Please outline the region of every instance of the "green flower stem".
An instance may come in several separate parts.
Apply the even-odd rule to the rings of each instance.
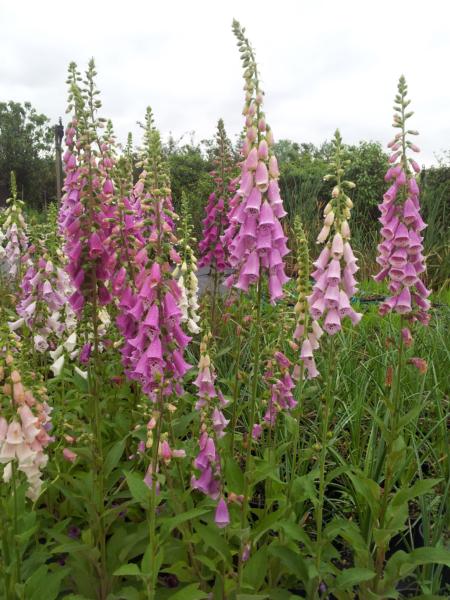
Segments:
[[[392,389],[392,392],[388,408],[389,412],[390,429],[386,452],[386,467],[384,481],[384,486],[381,501],[378,523],[379,530],[385,527],[386,513],[390,494],[394,484],[394,458],[393,454],[394,444],[399,435],[399,421],[402,411],[401,380],[403,360],[404,344],[403,337],[401,332],[403,324],[403,316],[401,316],[400,323],[400,329],[398,346],[395,384]],[[376,577],[374,581],[374,590],[377,591],[381,580],[384,565],[384,561],[387,548],[383,545],[377,546],[375,562]]]
[[[252,491],[252,477],[253,473],[252,462],[252,447],[253,437],[252,433],[255,422],[256,404],[258,382],[260,375],[261,333],[262,282],[260,278],[258,282],[255,329],[256,327],[253,369],[253,374],[250,407],[250,418],[248,428],[247,447],[244,476],[244,497],[242,505],[241,520],[241,529],[244,530],[247,526],[250,495]],[[242,587],[243,563],[242,557],[245,543],[242,541],[240,552],[238,567],[238,593]]]
[[[163,420],[163,401],[162,388],[158,393],[158,405],[160,410],[156,430],[156,434],[152,441],[152,450],[151,465],[152,471],[151,476],[152,484],[150,492],[149,509],[147,516],[149,531],[150,561],[150,567],[151,571],[147,581],[147,600],[155,600],[156,596],[156,589],[158,572],[154,568],[158,546],[156,538],[156,493],[157,477],[156,473],[158,462],[158,456]]]
[[[327,363],[328,364],[327,383],[321,409],[321,433],[319,465],[319,492],[318,503],[315,511],[316,531],[316,566],[320,576],[322,554],[323,536],[323,515],[325,495],[325,478],[329,423],[334,404],[333,397],[334,370],[332,366],[335,360],[334,349],[334,335],[329,338],[328,358]]]

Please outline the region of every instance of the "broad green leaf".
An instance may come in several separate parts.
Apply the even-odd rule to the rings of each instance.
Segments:
[[[339,590],[350,590],[353,586],[357,585],[362,582],[369,581],[375,577],[376,573],[369,569],[358,567],[350,568],[344,570],[337,576],[333,587],[335,587]]]
[[[244,490],[244,477],[242,469],[235,460],[231,457],[224,457],[224,466],[225,478],[227,485],[227,489],[237,494],[242,494]]]
[[[104,464],[105,477],[108,477],[110,473],[115,469],[118,464],[123,453],[125,446],[125,440],[118,440],[110,449],[106,456]]]
[[[177,591],[172,595],[169,596],[170,600],[203,600],[207,598],[208,594],[198,589],[200,584],[195,583],[187,586]]]
[[[123,565],[114,571],[113,575],[116,576],[137,576],[141,577],[142,575],[138,565],[134,563],[130,563]]]
[[[199,534],[205,545],[210,547],[220,554],[223,559],[230,565],[232,561],[231,558],[230,550],[225,540],[214,525],[205,526],[198,523],[194,525],[196,532]]]
[[[159,521],[162,531],[164,535],[168,535],[173,529],[179,526],[187,521],[192,520],[206,514],[211,512],[211,509],[207,508],[197,508],[190,510],[168,518],[161,518]]]
[[[378,518],[378,514],[380,509],[380,499],[381,493],[380,486],[374,481],[360,474],[349,473],[349,476],[352,482],[354,488],[359,498],[364,504],[368,504],[372,514],[373,518]]]
[[[149,502],[150,496],[150,490],[147,486],[143,480],[142,475],[132,472],[125,472],[125,474],[130,492],[134,500],[138,502],[147,506]]]
[[[243,573],[244,583],[257,591],[261,587],[264,582],[267,570],[267,546],[263,546],[252,555],[245,565]]]

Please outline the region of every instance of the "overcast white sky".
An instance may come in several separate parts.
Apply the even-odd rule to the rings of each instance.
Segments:
[[[373,139],[386,143],[391,137],[392,103],[399,74],[404,73],[408,81],[414,116],[410,124],[420,131],[421,163],[435,163],[434,154],[450,148],[450,2],[446,0],[270,0],[208,0],[118,0],[100,1],[0,0],[0,100],[28,101],[54,121],[65,112],[67,91],[65,82],[68,63],[73,59],[83,69],[92,55],[96,60],[104,116],[112,118],[119,139],[124,141],[129,130],[138,133],[136,121],[142,119],[147,105],[153,107],[157,125],[165,138],[171,131],[176,138],[195,130],[195,140],[213,136],[218,117],[223,117],[229,135],[233,138],[241,130],[243,97],[241,66],[231,27],[233,16],[243,24],[255,49],[266,94],[265,109],[276,139],[285,138],[318,144],[331,137],[336,127],[340,128],[345,142]]]

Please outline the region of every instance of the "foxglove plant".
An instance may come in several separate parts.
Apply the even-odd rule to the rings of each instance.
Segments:
[[[182,379],[191,366],[184,360],[184,351],[191,338],[185,334],[181,326],[182,312],[180,308],[181,290],[173,275],[174,267],[182,261],[173,246],[178,242],[172,230],[177,216],[172,209],[170,186],[167,166],[163,158],[160,134],[154,126],[152,113],[149,107],[146,113],[143,156],[141,161],[143,170],[140,203],[144,221],[143,235],[145,242],[146,261],[136,277],[134,291],[130,285],[124,293],[119,304],[122,312],[116,320],[124,339],[122,357],[127,378],[138,382],[155,407],[151,429],[156,431],[147,445],[151,450],[151,457],[145,480],[150,489],[149,530],[149,545],[151,569],[147,587],[148,597],[155,598],[157,569],[153,567],[157,551],[156,528],[156,495],[159,488],[158,474],[160,458],[169,457],[170,446],[162,445],[166,435],[163,429],[170,420],[173,407],[170,401],[174,395],[183,395]]]
[[[380,221],[382,225],[381,234],[384,240],[378,245],[379,254],[377,261],[382,269],[375,277],[377,283],[387,279],[390,296],[380,305],[380,314],[384,315],[391,311],[407,316],[411,321],[416,320],[428,325],[430,303],[428,299],[430,292],[423,283],[421,276],[426,270],[421,233],[426,226],[420,214],[419,189],[415,175],[421,170],[416,161],[407,155],[408,151],[419,152],[419,148],[410,140],[408,136],[417,135],[416,131],[406,129],[408,119],[414,114],[406,110],[410,102],[407,98],[407,86],[403,75],[399,81],[395,104],[394,125],[399,131],[388,145],[392,153],[389,159],[390,166],[384,179],[391,184],[379,206],[381,213]]]
[[[241,164],[241,172],[237,194],[239,201],[235,203],[228,215],[230,223],[222,238],[223,244],[229,244],[230,257],[229,261],[235,272],[225,281],[228,286],[234,286],[246,292],[252,284],[259,284],[264,273],[268,275],[270,300],[274,302],[283,296],[282,287],[288,279],[284,271],[283,257],[288,253],[287,240],[279,220],[285,215],[278,182],[279,174],[277,160],[273,152],[274,141],[272,131],[267,123],[262,107],[264,94],[260,88],[258,72],[253,50],[244,34],[245,30],[234,20],[233,30],[237,39],[244,67],[245,88],[246,93],[243,113],[245,117],[246,135],[242,148],[243,160]]]
[[[267,275],[270,300],[274,303],[283,296],[282,286],[288,279],[284,271],[283,257],[288,253],[285,236],[279,220],[285,215],[278,185],[279,171],[276,157],[273,152],[273,134],[267,123],[262,107],[263,93],[260,88],[258,71],[253,49],[245,35],[245,31],[237,21],[233,21],[233,31],[237,39],[244,67],[245,101],[243,112],[245,117],[246,135],[242,148],[241,175],[235,201],[231,203],[229,218],[230,224],[222,237],[222,242],[230,247],[230,263],[234,271],[225,282],[228,287],[234,286],[246,293],[252,285],[257,285],[257,293],[255,326],[256,330],[253,354],[253,368],[250,401],[244,484],[244,497],[242,505],[241,526],[243,530],[247,527],[249,501],[252,490],[252,447],[259,377],[261,346],[261,305],[264,276]],[[250,540],[242,538],[238,572],[238,592],[242,585],[244,552]]]
[[[293,336],[296,349],[300,348],[300,354],[298,362],[296,362],[293,373],[294,379],[313,379],[319,375],[315,362],[313,353],[319,348],[319,340],[323,332],[318,322],[311,317],[308,302],[308,298],[311,294],[310,275],[310,263],[308,246],[308,242],[299,216],[297,215],[294,221],[294,229],[297,245],[297,267],[298,271],[297,282],[298,299],[295,306],[296,324]]]
[[[16,181],[14,172],[11,172],[11,197],[6,200],[7,206],[5,213],[5,218],[2,227],[3,238],[2,245],[4,252],[1,253],[0,257],[2,264],[0,271],[6,274],[7,278],[16,283],[20,283],[21,276],[23,269],[28,266],[27,252],[29,244],[27,232],[27,226],[23,214],[22,209],[24,202],[18,199]]]
[[[198,297],[199,291],[197,272],[197,260],[191,245],[195,240],[192,235],[193,229],[189,200],[184,192],[182,192],[181,207],[181,223],[180,230],[181,236],[179,245],[180,249],[181,264],[177,265],[173,274],[177,279],[181,294],[179,305],[182,312],[181,322],[185,323],[190,333],[197,334],[200,332],[199,321],[200,321]]]
[[[334,172],[326,176],[327,180],[334,181],[335,185],[332,191],[332,197],[324,209],[324,225],[317,238],[317,243],[326,243],[317,260],[313,263],[316,269],[312,274],[314,280],[313,293],[308,297],[311,317],[315,320],[323,319],[323,329],[330,335],[336,334],[341,328],[341,320],[347,316],[355,326],[363,315],[354,311],[350,304],[350,300],[357,290],[354,274],[359,270],[350,243],[350,230],[349,226],[350,212],[353,205],[351,200],[346,194],[346,190],[354,188],[354,183],[344,179],[345,167],[350,162],[342,158],[342,139],[338,129],[332,142],[334,155],[331,164]]]
[[[193,476],[191,480],[191,486],[209,496],[214,500],[219,500],[216,509],[215,522],[220,527],[225,527],[229,522],[228,509],[223,494],[223,485],[221,475],[221,461],[216,442],[225,435],[225,429],[229,422],[224,416],[222,410],[227,403],[219,389],[215,386],[216,374],[207,349],[211,339],[211,333],[204,336],[200,345],[200,358],[198,366],[198,375],[193,384],[198,388],[198,398],[195,407],[200,414],[199,452],[194,461],[194,466],[199,472],[199,477]]]
[[[403,446],[404,425],[402,421],[403,403],[401,395],[404,351],[414,343],[409,328],[403,327],[405,318],[411,323],[418,321],[426,325],[429,321],[430,293],[421,279],[421,275],[426,271],[421,232],[426,226],[420,215],[419,190],[415,174],[421,171],[416,161],[407,155],[409,151],[419,152],[419,148],[410,140],[408,136],[417,135],[416,131],[407,129],[407,122],[414,113],[407,110],[410,101],[407,97],[407,86],[404,76],[400,76],[395,102],[394,127],[399,130],[388,146],[392,152],[389,160],[390,166],[384,179],[392,184],[384,195],[380,208],[383,240],[378,246],[379,254],[377,261],[382,268],[375,277],[376,281],[388,280],[388,288],[391,295],[380,306],[379,312],[382,316],[392,311],[400,314],[400,331],[398,339],[395,382],[393,365],[387,367],[386,386],[390,388],[389,397],[386,401],[387,417],[382,443],[384,457],[383,489],[377,521],[378,526],[373,538],[376,576],[371,587],[377,595],[383,592],[383,572],[386,554],[392,537],[387,526],[390,504],[398,473],[398,448]],[[405,361],[424,374],[427,368],[426,361],[416,356]]]

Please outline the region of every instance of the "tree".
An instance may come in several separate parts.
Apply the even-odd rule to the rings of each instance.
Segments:
[[[53,129],[49,125],[49,119],[44,115],[38,113],[29,102],[21,103],[10,101],[0,103],[0,201],[2,205],[9,192],[9,175],[12,170],[16,173],[19,196],[24,198],[31,205],[38,208],[55,197],[55,171],[53,155]]]

